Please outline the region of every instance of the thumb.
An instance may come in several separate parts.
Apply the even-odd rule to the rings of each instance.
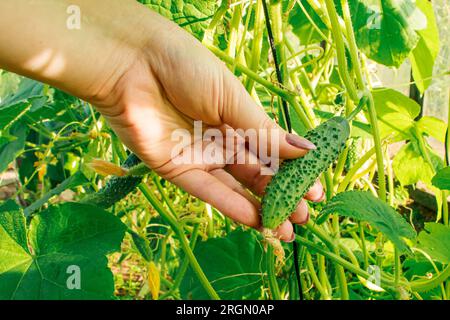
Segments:
[[[249,149],[256,154],[260,155],[261,148],[266,148],[268,157],[278,152],[278,156],[283,159],[291,159],[303,156],[310,150],[316,149],[316,146],[308,140],[295,134],[288,133],[284,130],[266,114],[262,107],[257,105],[239,81],[230,73],[231,77],[229,77],[224,86],[227,91],[228,98],[222,109],[221,119],[226,124],[230,126],[238,132],[242,137],[243,133],[247,139],[253,135],[256,136],[257,146],[252,145],[250,140]]]

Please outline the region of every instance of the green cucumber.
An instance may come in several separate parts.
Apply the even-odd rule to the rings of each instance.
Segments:
[[[334,117],[308,132],[304,137],[316,145],[317,149],[309,151],[304,157],[284,161],[275,175],[267,187],[262,202],[262,217],[263,227],[269,229],[275,229],[291,215],[295,210],[297,205],[323,172],[335,161],[344,147],[350,133],[350,128],[348,120],[342,117]]]
[[[123,199],[130,193],[142,182],[143,176],[136,176],[132,175],[132,176],[117,177],[115,176],[110,179],[102,189],[95,193],[89,194],[82,199],[81,202],[90,204],[106,209],[112,206],[117,202]],[[138,168],[142,162],[135,154],[131,154],[125,161],[122,168]]]

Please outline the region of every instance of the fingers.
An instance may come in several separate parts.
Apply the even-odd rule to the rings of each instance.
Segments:
[[[302,200],[299,204],[296,210],[287,221],[283,222],[277,229],[275,233],[277,237],[281,240],[285,242],[292,242],[295,237],[294,231],[293,224],[303,225],[307,223],[309,219],[309,214],[308,207],[306,201]]]
[[[244,197],[253,204],[256,208],[260,209],[260,202],[249,192],[230,174],[225,171],[226,170],[220,169],[215,169],[211,171],[210,170],[210,174],[217,178],[219,180],[231,189]]]
[[[237,163],[230,164],[225,167],[226,171],[228,172],[241,183],[255,194],[259,196],[263,194],[266,187],[272,177],[273,172],[271,172],[271,169],[262,164],[256,156],[252,153],[245,149],[246,154],[245,157],[248,161],[243,164],[235,164]],[[268,174],[270,171],[271,175]]]
[[[250,145],[250,150],[261,157],[261,152],[257,152],[262,148],[266,148],[268,156],[278,156],[283,159],[288,159],[297,158],[305,155],[308,151],[317,148],[314,144],[307,140],[296,135],[287,133],[282,129],[265,113],[263,109],[256,104],[239,81],[228,71],[224,71],[224,85],[226,92],[226,100],[220,114],[222,121],[235,129],[244,131],[241,135],[246,133],[249,129],[255,132],[258,142],[253,149]]]
[[[303,225],[307,223],[309,219],[309,209],[307,204],[305,200],[303,200],[298,204],[297,208],[293,214],[291,215],[289,220],[293,223],[300,225]]]
[[[192,195],[210,204],[225,215],[238,222],[254,228],[260,228],[260,218],[258,209],[247,197],[242,194],[240,189],[234,190],[227,185],[233,183],[227,178],[226,184],[213,175],[200,169],[194,169],[185,172],[172,179],[171,181]]]
[[[305,197],[308,200],[314,202],[320,202],[324,200],[325,198],[325,193],[322,184],[319,182],[321,181],[316,181],[316,182],[306,194]]]
[[[287,220],[281,224],[277,229],[275,232],[276,237],[277,237],[282,241],[287,242],[291,242],[293,241],[295,237],[294,230],[292,223]]]

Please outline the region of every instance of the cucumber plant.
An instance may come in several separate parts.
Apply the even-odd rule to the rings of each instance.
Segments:
[[[448,86],[448,73],[432,71],[440,47],[450,45],[446,39],[439,39],[438,28],[446,25],[443,17],[435,17],[433,9],[437,4],[424,0],[387,0],[374,3],[366,0],[235,0],[175,1],[141,0],[143,10],[155,10],[184,27],[228,65],[258,104],[285,129],[309,138],[318,147],[302,158],[285,161],[268,186],[262,201],[262,225],[271,231],[287,218],[314,182],[319,178],[326,189],[326,204],[309,203],[311,221],[296,231],[296,246],[282,245],[287,257],[298,253],[298,260],[287,259],[277,265],[271,246],[263,247],[261,234],[227,219],[218,211],[154,174],[134,155],[129,153],[104,120],[89,104],[49,86],[0,70],[0,171],[3,177],[16,176],[6,190],[0,177],[0,248],[6,246],[12,250],[0,250],[0,299],[101,298],[140,299],[384,299],[448,299],[450,295],[450,256],[446,246],[450,233],[447,199],[449,186],[448,153],[448,122],[423,114],[421,105],[393,87],[374,88],[372,68],[376,63],[394,69],[409,60],[412,66],[412,78],[421,94],[425,94],[432,80],[439,80]],[[88,290],[77,292],[66,289],[67,266],[64,261],[87,268],[85,284]],[[416,205],[409,191],[424,184],[436,199],[428,207]],[[445,146],[445,153],[431,146],[429,136]],[[394,143],[403,144],[395,156],[388,152]],[[33,289],[38,281],[46,291]],[[299,278],[292,276],[297,266]],[[76,238],[83,239],[78,242],[65,241]]]

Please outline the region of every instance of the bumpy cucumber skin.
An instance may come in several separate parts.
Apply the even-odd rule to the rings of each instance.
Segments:
[[[86,203],[94,205],[104,209],[110,208],[112,206],[117,202],[123,199],[137,187],[142,181],[143,177],[133,176],[128,176],[126,177],[115,177],[111,178],[103,188],[97,192],[88,195],[81,200],[82,203]],[[122,166],[125,168],[130,168],[137,165],[142,162],[135,154],[131,154],[125,161]]]
[[[305,156],[297,159],[284,161],[275,175],[267,187],[262,202],[262,220],[264,228],[275,229],[291,215],[295,210],[297,205],[318,178],[337,158],[339,154],[343,149],[350,133],[350,129],[348,121],[342,117],[334,117],[308,132],[304,137],[316,145],[317,149],[309,151]]]

